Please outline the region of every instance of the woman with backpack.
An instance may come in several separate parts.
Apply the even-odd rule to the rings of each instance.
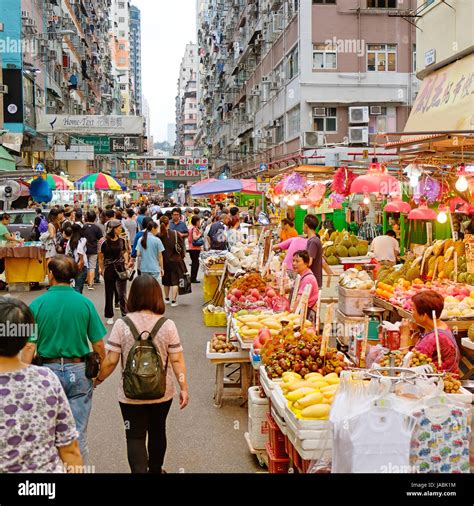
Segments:
[[[176,308],[180,281],[187,270],[184,261],[185,252],[182,246],[182,243],[176,231],[170,230],[170,219],[165,215],[160,218],[160,232],[159,236],[165,249],[163,253],[164,267],[164,272],[162,282],[165,294],[164,304],[170,304],[170,296],[171,298],[171,306]]]
[[[76,265],[77,273],[75,277],[75,290],[82,294],[85,282],[86,282],[88,270],[87,243],[83,228],[79,224],[75,223],[71,226],[72,234],[66,245],[66,255],[72,257]]]
[[[183,350],[175,323],[164,317],[165,308],[160,285],[152,276],[145,274],[133,280],[130,291],[127,306],[129,312],[126,318],[118,320],[114,326],[106,346],[108,353],[95,384],[97,386],[113,373],[117,365],[121,363],[123,379],[119,387],[119,403],[126,429],[127,451],[131,473],[165,473],[162,468],[167,446],[166,431],[166,421],[176,390],[173,375],[180,386],[180,409],[186,408],[189,400],[188,388]],[[150,377],[150,370],[156,372]],[[154,347],[149,347],[150,339]]]

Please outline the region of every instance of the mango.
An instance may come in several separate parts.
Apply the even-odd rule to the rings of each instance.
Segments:
[[[301,398],[297,401],[296,401],[295,405],[298,409],[302,409],[307,407],[311,405],[318,404],[324,402],[324,397],[320,392],[316,392],[307,395]]]
[[[309,394],[317,392],[313,389],[308,387],[304,387],[297,390],[291,392],[286,395],[287,399],[293,402],[297,401],[302,398]]]
[[[322,380],[323,382],[323,375],[319,373],[312,372],[305,375],[305,380],[311,380],[312,378],[316,378]]]
[[[327,404],[315,404],[317,405],[312,405],[305,408],[301,410],[301,415],[306,418],[326,419],[329,415],[330,411],[330,406]]]

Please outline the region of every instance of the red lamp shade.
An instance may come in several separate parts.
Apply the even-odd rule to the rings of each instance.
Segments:
[[[370,163],[367,174],[355,178],[351,185],[350,192],[353,193],[362,193],[366,194],[371,193],[381,193],[385,195],[393,193],[400,193],[400,188],[398,180],[394,177],[387,174],[384,167],[378,163]]]
[[[405,214],[410,212],[411,211],[411,207],[409,203],[397,199],[390,202],[384,207],[384,211],[387,212],[401,213]]]
[[[437,214],[434,210],[430,209],[425,205],[420,205],[419,207],[414,209],[410,211],[408,215],[408,219],[413,220],[437,220]]]

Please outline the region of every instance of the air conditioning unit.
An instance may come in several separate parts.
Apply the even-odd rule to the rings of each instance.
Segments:
[[[56,107],[57,103],[56,104],[56,100],[48,100],[48,107],[52,108]]]
[[[367,144],[368,142],[368,127],[350,127],[349,130],[349,143],[354,144]]]
[[[282,14],[278,13],[273,15],[272,22],[272,26],[273,32],[279,32],[283,30],[283,18]]]
[[[277,128],[281,126],[281,122],[278,120],[274,120],[272,123],[270,128]]]
[[[58,58],[57,57],[57,51],[55,50],[49,50],[49,58],[54,59]]]
[[[0,84],[0,94],[7,94],[8,92],[8,86],[3,84]]]
[[[262,83],[267,83],[271,82],[271,79],[269,75],[265,76],[263,76],[262,79]]]
[[[302,148],[315,148],[323,146],[325,141],[323,132],[304,132],[302,138]]]
[[[349,123],[353,124],[362,123],[368,123],[369,119],[369,108],[365,106],[363,107],[349,107]]]
[[[260,87],[261,86],[257,85],[253,87],[252,88],[250,95],[251,96],[259,96],[260,94]]]
[[[272,81],[271,84],[271,90],[276,91],[280,89],[280,86],[278,82],[276,81]]]
[[[370,115],[381,115],[382,113],[382,107],[380,106],[370,106]]]
[[[25,18],[24,21],[24,25],[27,27],[35,27],[36,25],[36,23],[34,19],[30,18]]]
[[[26,19],[30,18],[30,15],[28,11],[26,11],[22,10],[21,13],[21,17],[22,19]]]
[[[255,129],[252,133],[252,138],[262,138],[263,133],[262,129]]]
[[[325,117],[326,115],[326,108],[322,107],[316,107],[318,108],[314,108],[313,115],[315,117]]]

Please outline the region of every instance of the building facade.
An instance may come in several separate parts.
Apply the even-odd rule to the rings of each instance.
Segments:
[[[142,63],[141,40],[141,14],[139,9],[132,5],[130,9],[130,61],[132,78],[133,92],[133,98],[135,106],[135,113],[141,116],[143,109],[142,82]]]
[[[180,67],[176,100],[176,129],[175,156],[188,156],[193,157],[195,154],[195,138],[197,131],[197,113],[198,109],[197,102],[197,71],[198,65],[197,52],[197,48],[196,44],[188,43]]]
[[[377,133],[402,131],[418,88],[414,67],[415,43],[415,27],[397,14],[415,7],[415,0],[208,0],[198,0],[198,48],[199,54],[198,101],[200,105],[198,131],[195,141],[200,154],[209,158],[214,174],[225,170],[234,176],[253,175],[260,165],[298,157],[322,147],[333,146],[364,148],[372,146]]]
[[[117,111],[118,101],[114,101],[114,79],[111,72],[111,57],[109,45],[109,16],[110,0],[92,0],[88,2],[72,2],[68,0],[47,0],[40,2],[33,0],[1,0],[0,5],[0,20],[3,24],[0,39],[3,80],[9,91],[4,96],[4,127],[7,132],[0,138],[0,142],[12,152],[23,155],[27,164],[33,166],[38,161],[45,161],[49,170],[59,170],[65,167],[65,162],[53,154],[56,145],[70,143],[69,137],[48,135],[38,132],[37,125],[43,115],[48,114],[58,115],[111,114]]]

